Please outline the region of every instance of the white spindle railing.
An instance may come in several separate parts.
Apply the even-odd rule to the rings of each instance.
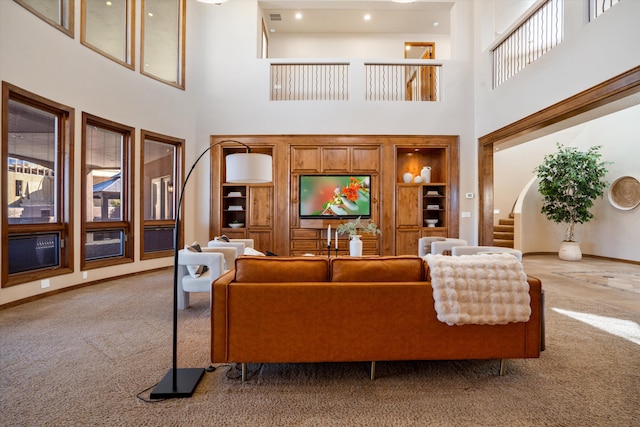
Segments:
[[[548,0],[534,11],[493,50],[493,86],[497,87],[512,77],[528,65],[542,56],[563,40],[564,34],[564,0]]]
[[[331,100],[349,100],[350,92],[350,74],[352,65],[345,63],[271,63],[270,99],[274,101],[293,101],[310,100],[314,101]],[[432,64],[418,63],[414,62],[397,63],[365,63],[363,69],[356,69],[356,73],[363,73],[365,88],[356,92],[363,93],[366,101],[440,101],[440,76],[442,64]]]
[[[271,94],[270,99],[275,101],[308,100],[349,100],[349,64],[343,63],[288,63],[286,64],[271,64]]]

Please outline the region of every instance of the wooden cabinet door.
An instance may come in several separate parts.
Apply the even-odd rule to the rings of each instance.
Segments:
[[[419,229],[396,229],[396,242],[395,255],[418,255],[418,241],[421,236],[421,233]]]
[[[421,187],[417,185],[398,185],[397,190],[396,213],[396,227],[421,227],[421,210],[420,193]]]
[[[295,146],[291,148],[291,172],[320,173],[321,169],[320,158],[320,152],[321,148],[316,146]]]
[[[250,229],[247,233],[247,237],[254,240],[254,249],[263,253],[267,251],[273,251],[273,234],[271,230],[267,229]]]
[[[248,211],[249,217],[247,227],[252,228],[256,227],[271,228],[273,223],[273,188],[270,186],[251,186],[249,189],[249,213]]]
[[[335,172],[350,172],[350,149],[347,147],[323,147],[322,152],[322,169],[324,173]]]
[[[380,167],[380,148],[376,146],[371,147],[352,147],[352,166],[351,171],[355,173],[362,172],[378,172]]]

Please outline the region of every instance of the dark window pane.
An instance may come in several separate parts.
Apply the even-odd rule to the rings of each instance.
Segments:
[[[60,237],[58,233],[51,234],[10,236],[8,243],[9,274],[17,273],[40,269],[59,266],[60,262],[59,257],[59,245]]]
[[[110,230],[106,231],[87,232],[86,236],[85,255],[85,260],[92,260],[115,257],[120,257],[124,255],[124,230]]]
[[[166,228],[161,228],[151,227],[149,228],[145,228],[144,233],[144,249],[145,253],[169,250],[173,250],[174,246],[173,244],[174,238],[174,227]]]

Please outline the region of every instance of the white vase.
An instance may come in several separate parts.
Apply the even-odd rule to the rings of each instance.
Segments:
[[[425,183],[430,183],[431,181],[431,167],[427,166],[424,166],[421,171],[420,176],[422,177],[422,181]]]
[[[362,255],[362,250],[363,244],[361,240],[360,239],[361,235],[353,235],[350,242],[350,256],[357,257],[361,257]]]
[[[580,261],[582,257],[581,249],[580,247],[580,242],[566,241],[561,242],[559,251],[558,255],[560,259],[568,261]]]
[[[404,183],[411,183],[413,179],[413,175],[409,172],[405,172],[402,177]]]

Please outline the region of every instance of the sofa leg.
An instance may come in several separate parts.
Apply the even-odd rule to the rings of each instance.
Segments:
[[[499,374],[500,376],[504,376],[505,375],[506,365],[506,359],[500,359],[500,369]]]
[[[372,361],[371,364],[370,379],[373,381],[375,378],[375,374],[376,362],[374,361]]]
[[[246,380],[247,376],[247,363],[241,363],[241,372],[242,382],[244,382]]]

